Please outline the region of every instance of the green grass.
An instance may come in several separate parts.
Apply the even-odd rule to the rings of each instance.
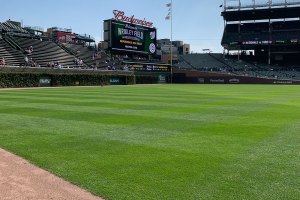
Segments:
[[[157,85],[150,86],[71,88],[38,89],[7,91],[0,91],[0,146],[29,160],[33,163],[87,189],[93,193],[108,199],[173,199],[238,200],[242,199],[257,200],[279,199],[300,200],[300,86],[245,85]]]

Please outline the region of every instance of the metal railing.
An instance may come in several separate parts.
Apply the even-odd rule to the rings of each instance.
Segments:
[[[89,34],[83,33],[85,34],[79,34],[79,36],[86,38],[87,38],[91,39],[95,41],[95,38],[89,35]]]
[[[30,29],[36,31],[44,32],[44,28],[37,26],[31,27],[33,26],[26,26],[23,28],[28,29]]]
[[[284,7],[289,7],[300,6],[300,0],[287,0],[275,1],[270,0],[262,1],[264,2],[252,0],[252,4],[248,3],[243,4],[242,0],[225,0],[224,3],[224,11],[229,10],[251,9],[261,8],[265,8]],[[232,4],[233,1],[234,3],[234,5],[230,5],[227,3],[229,2]]]

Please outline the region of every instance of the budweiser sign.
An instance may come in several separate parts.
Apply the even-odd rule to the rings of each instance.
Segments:
[[[132,15],[131,17],[126,16],[124,11],[114,10],[113,12],[114,16],[114,19],[118,21],[128,22],[131,23],[140,25],[150,27],[154,26],[153,25],[153,23],[151,22],[146,21],[145,17],[143,20],[141,20],[134,17],[136,16]]]

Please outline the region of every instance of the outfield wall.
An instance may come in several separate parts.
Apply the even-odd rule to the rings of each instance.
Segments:
[[[8,88],[31,87],[46,87],[69,86],[98,86],[102,84],[105,85],[121,85],[144,84],[155,84],[168,82],[167,81],[168,74],[164,73],[163,72],[164,82],[160,79],[161,73],[138,73],[136,74],[132,71],[104,71],[96,70],[62,69],[40,68],[20,67],[16,67],[0,66],[0,88]]]
[[[173,79],[174,83],[180,83],[201,84],[267,84],[292,85],[296,85],[300,84],[300,81],[296,80],[283,80],[255,77],[241,76],[229,74],[215,73],[206,72],[192,71],[181,70],[177,70],[174,72]]]
[[[28,87],[59,86],[89,86],[110,85],[127,85],[135,83],[135,78],[133,72],[117,71],[103,71],[83,70],[61,69],[35,68],[6,67],[0,67],[0,88],[9,88]]]
[[[149,84],[166,83],[170,81],[167,74],[162,74],[140,73],[135,74],[131,71],[108,71],[86,70],[64,69],[34,68],[6,67],[0,67],[0,88],[36,87],[41,87],[45,86],[49,87],[66,86],[88,86],[111,85],[120,85],[143,84]],[[173,74],[173,83],[194,84],[273,84],[296,85],[300,84],[300,81],[294,80],[284,80],[261,78],[255,77],[239,76],[228,74],[213,73],[196,71],[176,70]],[[164,80],[160,80],[162,76]]]

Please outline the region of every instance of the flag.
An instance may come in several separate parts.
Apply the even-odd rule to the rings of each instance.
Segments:
[[[171,12],[169,12],[165,18],[166,20],[170,20],[171,18]]]
[[[171,18],[171,12],[168,12],[167,16],[165,18],[166,20],[170,20]]]
[[[171,17],[172,9],[172,3],[171,2],[167,4],[166,3],[166,7],[170,8],[168,9],[168,13],[166,17],[165,18],[166,20],[170,20],[172,16]]]

